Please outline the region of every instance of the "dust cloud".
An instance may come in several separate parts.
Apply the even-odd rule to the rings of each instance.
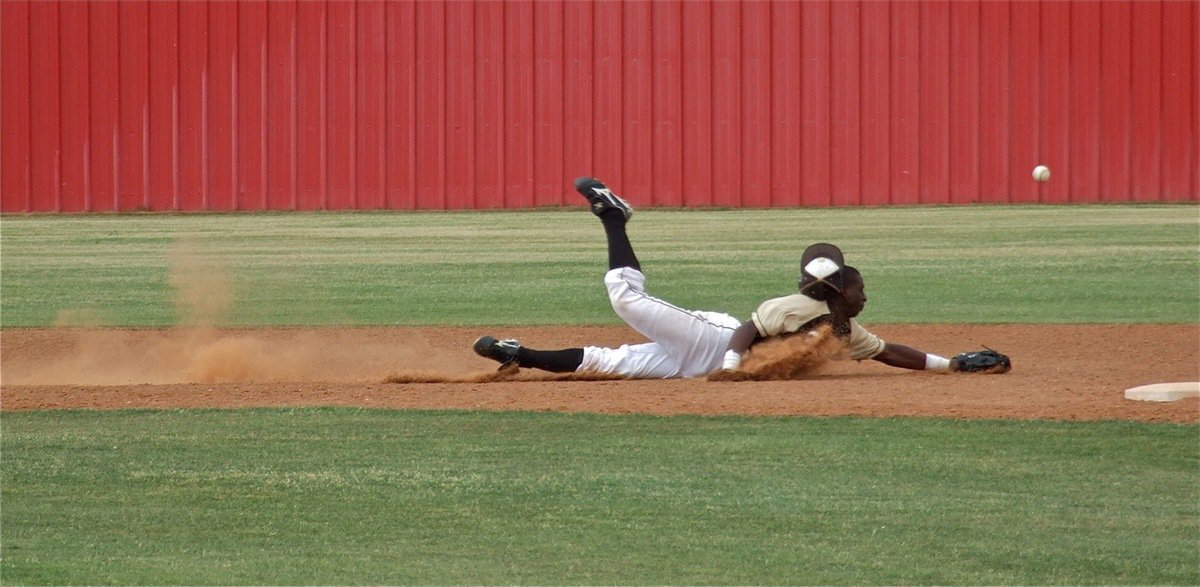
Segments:
[[[832,361],[845,357],[846,351],[844,343],[835,336],[828,325],[824,325],[816,330],[761,342],[754,346],[738,370],[729,372],[718,372],[709,376],[709,380],[720,381],[749,381],[790,380],[801,379],[816,373],[825,365]]]
[[[182,239],[172,244],[167,253],[168,277],[180,325],[165,329],[128,329],[100,328],[104,318],[91,311],[61,310],[55,327],[8,338],[0,331],[0,377],[5,385],[116,385],[139,384],[296,382],[322,381],[339,382],[379,382],[405,365],[429,364],[428,341],[410,336],[400,339],[383,329],[309,328],[240,329],[220,328],[214,325],[226,323],[237,303],[237,287],[220,257],[198,240]],[[18,338],[20,342],[6,345],[4,339]]]

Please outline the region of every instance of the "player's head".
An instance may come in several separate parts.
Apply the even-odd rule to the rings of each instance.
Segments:
[[[865,283],[861,274],[857,269],[851,266],[846,266],[841,270],[843,287],[840,296],[843,301],[847,317],[856,317],[864,308],[868,298],[865,292]]]
[[[815,300],[826,301],[839,294],[844,286],[844,279],[843,270],[845,266],[843,254],[838,247],[829,243],[818,243],[808,246],[802,255],[801,263],[802,273],[798,284],[801,293]]]
[[[817,243],[807,247],[802,256],[802,273],[799,283],[800,292],[815,300],[827,302],[834,318],[835,330],[844,335],[849,333],[849,319],[858,315],[865,307],[867,299],[865,292],[865,284],[861,274],[856,268],[845,264],[843,255],[839,248],[829,243]]]

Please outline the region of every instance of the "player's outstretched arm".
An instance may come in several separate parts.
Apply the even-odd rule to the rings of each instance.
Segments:
[[[927,353],[902,345],[886,343],[884,351],[872,358],[890,366],[914,370],[926,370],[942,372],[987,373],[1000,374],[1011,371],[1011,360],[1007,355],[991,349],[961,353],[950,359]]]
[[[872,359],[890,366],[913,370],[950,371],[950,365],[949,360],[939,356],[926,353],[907,346],[893,343],[886,343],[883,351]]]

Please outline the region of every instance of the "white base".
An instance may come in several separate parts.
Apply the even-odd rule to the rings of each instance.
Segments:
[[[1165,402],[1170,402],[1190,398],[1200,398],[1200,382],[1178,382],[1176,383],[1162,383],[1139,386],[1125,390],[1125,398],[1131,400]]]

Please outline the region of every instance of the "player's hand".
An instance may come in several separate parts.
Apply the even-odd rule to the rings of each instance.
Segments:
[[[708,380],[713,381],[729,381],[744,380],[746,377],[737,370],[741,363],[741,354],[731,349],[726,351],[723,357],[722,368],[712,373],[708,376]]]
[[[981,373],[1001,374],[1011,370],[1011,360],[1007,355],[985,347],[986,350],[960,353],[950,360],[950,370],[954,372]]]

